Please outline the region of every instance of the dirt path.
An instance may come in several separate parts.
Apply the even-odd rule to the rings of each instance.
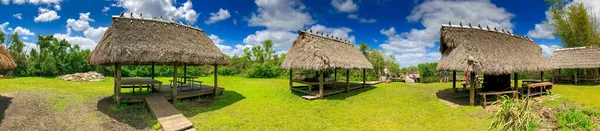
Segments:
[[[152,116],[141,106],[127,108],[119,110],[111,103],[110,98],[99,98],[96,101],[87,103],[73,103],[75,97],[45,93],[6,93],[0,95],[0,130],[90,130],[152,130],[147,126],[146,122],[152,119]],[[63,105],[56,103],[55,99],[66,99],[66,103]]]

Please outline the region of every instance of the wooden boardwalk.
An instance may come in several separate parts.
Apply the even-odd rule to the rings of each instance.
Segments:
[[[314,85],[310,91],[307,89],[310,87],[306,86],[296,86],[289,89],[291,89],[291,90],[303,93],[308,95],[302,96],[302,97],[308,100],[320,99],[319,98],[318,96],[319,92],[319,87]],[[346,83],[342,82],[338,82],[334,88],[332,84],[325,85],[325,87],[323,90],[323,96],[328,96],[344,92],[346,92]],[[350,83],[350,87],[349,90],[353,90],[357,89],[362,88],[362,83]]]
[[[146,104],[151,111],[154,117],[157,118],[158,122],[161,124],[162,130],[167,131],[178,131],[191,129],[194,130],[193,128],[193,124],[175,108],[160,94],[156,93],[151,94],[153,95],[149,95],[145,97],[145,100]]]

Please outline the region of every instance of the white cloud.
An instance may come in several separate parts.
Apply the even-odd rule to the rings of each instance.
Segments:
[[[256,31],[256,33],[248,36],[243,40],[244,43],[252,45],[262,45],[263,41],[268,39],[272,40],[273,44],[274,51],[287,50],[291,47],[292,42],[296,39],[297,35],[297,34],[289,32],[290,31],[280,31],[264,30],[262,31]]]
[[[40,8],[38,9],[39,15],[33,19],[35,20],[33,21],[38,22],[49,22],[60,18],[60,16],[58,16],[56,11],[44,8]]]
[[[54,5],[54,9],[57,10],[61,10],[62,9],[60,5],[56,4],[58,5]]]
[[[552,19],[552,13],[548,11],[545,12],[546,18],[546,20],[541,23],[537,24],[535,24],[535,29],[533,30],[528,31],[527,35],[532,38],[547,39],[554,39],[555,37],[553,33],[554,33],[554,28],[549,25],[554,23],[554,21]]]
[[[205,21],[206,24],[210,24],[215,23],[219,21],[227,19],[231,17],[231,16],[228,10],[220,9],[219,10],[219,11],[215,13],[210,13],[211,17],[210,16],[209,20]]]
[[[20,26],[17,26],[15,29],[9,28],[9,31],[11,31],[11,34],[16,33],[20,35],[21,36],[34,36],[35,34],[36,33],[32,32],[28,29],[24,28]]]
[[[380,46],[385,52],[390,52],[395,54],[398,62],[403,66],[408,66],[426,62],[433,62],[438,61],[441,55],[435,55],[440,54],[435,47],[435,42],[439,41],[439,33],[440,25],[447,23],[450,21],[454,23],[463,22],[463,24],[473,23],[474,25],[480,24],[483,26],[497,27],[499,29],[505,29],[510,30],[514,27],[510,21],[514,15],[508,12],[504,9],[496,6],[489,1],[484,0],[482,1],[426,1],[415,7],[407,18],[408,22],[418,22],[423,25],[424,29],[411,29],[410,31],[406,32],[397,33],[393,27],[380,30],[380,33],[388,37]],[[432,52],[428,52],[427,49],[436,50]]]
[[[21,38],[24,40],[28,40],[28,37],[24,36]]]
[[[3,0],[0,2],[4,5],[8,5],[10,2],[10,0]]]
[[[53,36],[56,38],[60,40],[65,40],[72,44],[76,44],[80,46],[83,49],[94,49],[97,44],[98,43],[91,39],[78,36],[70,36],[70,34],[68,33],[66,34],[54,34]]]
[[[8,27],[9,23],[10,22],[5,22],[1,24],[0,25],[0,32],[2,32],[7,33],[5,29]]]
[[[104,13],[110,10],[110,7],[107,7],[105,6],[102,11]]]
[[[334,28],[329,28],[322,25],[317,24],[317,25],[312,26],[310,29],[317,32],[322,32],[326,34],[332,35],[335,37],[342,38],[340,39],[348,40],[352,42],[355,42],[355,36],[352,36],[348,34],[354,30],[351,29],[346,27]],[[292,44],[290,43],[289,43],[290,45]]]
[[[108,27],[99,27],[97,28],[89,28],[87,29],[83,32],[87,39],[88,38],[94,40],[95,42],[99,42],[103,36]]]
[[[349,14],[347,17],[347,18],[352,19],[359,19],[358,15],[354,14]]]
[[[82,31],[86,30],[90,28],[89,21],[95,21],[88,16],[90,16],[90,12],[86,12],[88,13],[79,13],[80,17],[79,16],[79,20],[72,19],[68,19],[67,22],[67,28],[71,28],[76,31]]]
[[[359,7],[358,6],[358,5],[351,0],[332,0],[331,3],[331,5],[336,8],[338,12],[348,12],[348,13],[357,11]]]
[[[378,20],[372,18],[370,19],[361,18],[359,21],[359,22],[364,23],[374,23]]]
[[[199,15],[192,7],[192,2],[189,0],[182,5],[178,7],[175,6],[176,2],[173,0],[117,0],[117,3],[112,5],[117,7],[121,7],[125,9],[127,13],[142,13],[149,16],[155,17],[162,16],[168,18],[166,19],[184,20],[192,24],[196,22]]]
[[[13,17],[18,18],[16,19],[22,20],[22,14],[20,13],[16,13],[18,14],[13,14]]]
[[[212,34],[208,36],[213,42],[221,51],[222,52],[230,56],[235,55],[233,54],[237,54],[239,55],[243,54],[244,47],[245,48],[251,48],[254,46],[252,45],[244,45],[238,44],[233,47],[231,46],[222,44],[222,42],[224,42],[225,41],[221,39],[217,36],[213,34]]]
[[[257,0],[254,2],[258,5],[257,13],[252,14],[252,15],[248,21],[248,26],[263,26],[270,30],[275,30],[294,31],[302,29],[306,25],[310,25],[315,23],[311,16],[308,12],[302,12],[307,7],[299,1],[295,0]]]
[[[14,4],[21,5],[27,3],[35,5],[43,4],[50,5],[57,5],[64,0],[12,0],[12,3]],[[2,0],[2,4],[6,5],[10,4],[10,2],[11,0]]]
[[[547,58],[551,58],[554,51],[555,50],[561,48],[560,46],[556,45],[552,45],[548,46],[543,44],[538,45],[542,48],[542,55],[546,57]]]

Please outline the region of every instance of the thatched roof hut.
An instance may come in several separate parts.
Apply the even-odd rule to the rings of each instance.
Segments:
[[[587,48],[585,47],[581,47],[579,48],[575,48],[561,49],[555,50],[550,60],[552,65],[555,69],[564,69],[568,68],[575,69],[595,69],[600,68],[600,48],[596,47]]]
[[[122,16],[113,16],[111,25],[106,31],[103,37],[94,50],[88,59],[89,63],[95,65],[111,65],[117,63],[125,65],[149,65],[153,63],[160,64],[183,63],[190,65],[225,65],[229,63],[226,57],[217,47],[205,33],[205,32],[197,27],[193,27],[179,23],[179,24],[172,21],[163,21],[162,19],[150,18],[136,18],[132,15],[126,17]]]
[[[0,69],[13,69],[17,66],[13,58],[10,54],[1,43],[0,45]]]
[[[374,67],[361,52],[354,45],[347,41],[320,34],[313,33],[305,30],[306,31],[299,31],[298,36],[280,67],[283,69],[315,70],[334,69],[371,69]]]
[[[440,31],[440,50],[442,57],[438,65],[437,70],[445,70],[460,71],[480,73],[491,75],[495,75],[508,74],[522,72],[534,72],[551,70],[550,62],[542,54],[542,49],[529,38],[508,32],[500,31],[493,29],[477,27],[473,28],[454,25],[443,25]]]

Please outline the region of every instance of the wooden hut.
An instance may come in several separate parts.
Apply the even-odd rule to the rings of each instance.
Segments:
[[[453,79],[456,80],[456,71],[465,72],[470,72],[471,80],[474,80],[476,74],[483,74],[493,79],[484,79],[484,82],[494,83],[490,86],[510,86],[510,73],[516,75],[520,72],[535,72],[551,70],[550,62],[546,58],[542,56],[542,49],[529,38],[515,34],[503,30],[491,29],[488,27],[480,27],[467,26],[459,25],[442,25],[440,32],[440,50],[442,56],[437,67],[437,71],[454,71]],[[476,82],[470,82],[470,104],[474,105],[475,90]],[[514,87],[518,87],[517,80],[515,76]],[[453,81],[453,87],[456,87],[456,81]]]
[[[598,69],[600,69],[600,48],[596,47],[580,47],[576,48],[572,48],[558,49],[554,51],[552,56],[550,60],[552,65],[554,69],[558,71],[554,73],[554,78],[553,80],[558,82],[561,81],[573,82],[577,84],[581,81],[590,81],[595,83],[600,81],[600,75],[596,73],[598,73]],[[575,72],[573,74],[561,75],[561,69],[575,69]],[[592,69],[596,71],[589,72],[585,75],[579,75],[579,69]]]
[[[365,87],[366,76],[365,75],[366,69],[371,69],[374,67],[361,52],[350,42],[328,35],[319,34],[311,31],[302,30],[298,32],[298,36],[280,67],[286,70],[290,70],[290,89],[312,95],[304,98],[310,99],[317,98],[323,98],[324,95],[329,95],[339,93],[338,91],[332,91],[325,94],[323,93],[324,84],[332,84],[335,86],[336,81],[325,81],[323,77],[324,73],[320,73],[319,77],[317,81],[309,82],[298,80],[292,80],[293,70],[307,70],[323,72],[327,70],[333,70],[337,73],[337,69],[345,69],[347,74],[349,74],[350,69],[363,69],[363,83],[359,87]],[[311,85],[315,84],[319,84],[319,92],[315,93],[308,91],[297,89],[293,87],[293,82],[296,82],[309,85],[309,90],[312,88]],[[346,92],[350,90],[349,75],[346,76]]]
[[[0,45],[0,69],[13,69],[17,66],[12,56],[11,55],[5,48],[1,43]]]
[[[131,14],[126,15],[112,16],[112,23],[105,33],[101,40],[92,52],[88,59],[90,64],[96,65],[115,66],[115,101],[120,104],[121,75],[121,65],[152,65],[152,74],[154,74],[154,65],[166,65],[174,67],[174,72],[173,81],[177,82],[177,70],[178,66],[193,65],[214,65],[214,70],[217,70],[217,65],[225,65],[229,63],[226,57],[200,28],[182,24],[181,22],[177,23],[172,20],[168,21],[163,20],[162,17],[156,18],[144,17],[140,14],[139,16]],[[214,71],[214,86],[211,90],[216,95],[218,91],[223,89],[218,87],[216,71]],[[178,97],[177,84],[173,84],[172,91],[172,99],[175,100],[184,96]]]

